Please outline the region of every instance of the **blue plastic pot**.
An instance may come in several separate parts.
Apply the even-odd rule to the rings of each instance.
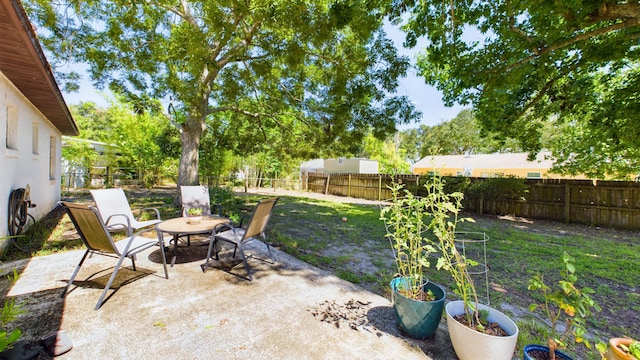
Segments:
[[[390,285],[392,290],[392,300],[395,316],[401,331],[405,334],[416,339],[425,339],[430,337],[436,332],[442,316],[445,299],[445,290],[436,284],[429,282],[423,288],[425,292],[430,290],[435,295],[436,301],[419,301],[408,298],[397,292],[398,288],[406,287],[407,280],[403,278],[396,278],[391,281]]]
[[[547,352],[548,354],[549,350],[550,349],[546,346],[538,345],[526,345],[523,350],[524,360],[536,360],[530,356],[529,356],[528,352],[533,350],[533,351],[537,350]],[[571,360],[573,359],[569,356],[565,354],[560,351],[557,350],[555,351],[556,359],[565,360]]]

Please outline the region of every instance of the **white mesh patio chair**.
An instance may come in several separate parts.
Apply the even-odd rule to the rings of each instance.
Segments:
[[[189,209],[196,208],[202,209],[202,216],[222,216],[222,206],[219,204],[214,204],[213,208],[217,209],[217,213],[212,213],[212,207],[210,203],[210,196],[208,187],[200,185],[190,186],[186,186],[180,185],[181,194],[182,214],[183,217],[188,216]],[[187,244],[190,245],[190,241],[191,235],[187,235]],[[211,232],[207,232],[208,235]]]
[[[181,192],[182,216],[187,216],[188,209],[194,208],[198,208],[202,209],[202,214],[206,216],[221,216],[222,208],[220,204],[214,204],[213,207],[218,211],[213,214],[210,202],[210,196],[208,187],[200,185],[196,185],[194,186],[180,186]]]
[[[159,211],[155,208],[145,208],[140,211],[138,218],[133,215],[131,208],[124,192],[121,188],[112,188],[110,189],[103,189],[89,190],[92,196],[103,222],[106,224],[107,228],[110,232],[126,231],[128,236],[132,236],[133,232],[159,223],[161,220]],[[147,212],[151,213],[156,218],[149,220],[140,220],[141,216]]]

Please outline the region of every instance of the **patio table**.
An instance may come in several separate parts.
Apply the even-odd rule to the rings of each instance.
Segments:
[[[198,223],[189,223],[187,217],[182,217],[166,220],[159,223],[155,227],[159,241],[163,242],[164,238],[163,233],[172,234],[174,244],[172,254],[171,266],[175,265],[176,256],[176,252],[178,245],[179,236],[201,234],[214,231],[217,226],[222,224],[226,224],[231,221],[227,218],[216,216],[203,216],[201,221]]]

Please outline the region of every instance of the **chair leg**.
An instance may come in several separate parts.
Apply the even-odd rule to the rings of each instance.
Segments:
[[[251,271],[244,253],[244,249],[243,248],[242,243],[238,244],[235,245],[240,248],[240,253],[246,270],[249,276],[249,280],[252,281],[253,279]]]
[[[220,249],[219,240],[216,238],[214,241],[214,247],[215,259],[218,260],[219,260],[219,253]]]
[[[215,238],[211,238],[209,243],[207,255],[205,261],[205,263],[200,267],[202,267],[202,271],[205,272],[208,267],[209,261],[211,257],[212,251],[214,251],[216,256],[216,260],[218,260],[218,256],[217,251],[214,250],[216,247],[217,240]]]
[[[163,265],[165,276],[166,279],[169,279],[168,274],[166,260],[165,250],[163,242],[159,242],[158,244],[161,250]]]
[[[132,263],[132,267],[133,271],[137,271],[135,263],[135,255],[129,256],[130,260],[131,258]]]
[[[84,254],[81,260],[74,271],[67,285],[64,290],[65,291],[61,294],[61,298],[64,298],[69,289],[78,273],[82,265],[86,259],[90,252],[88,249]]]
[[[262,239],[266,246],[268,251],[269,256],[272,262],[273,262],[273,258],[271,250],[271,247],[269,245],[265,236],[263,236]]]
[[[120,256],[112,274],[99,299],[96,305],[95,310],[99,310],[105,297],[107,292],[110,288],[120,268],[125,257],[128,257],[123,254],[124,255]]]

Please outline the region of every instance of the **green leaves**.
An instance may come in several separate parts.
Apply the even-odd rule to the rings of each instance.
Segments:
[[[14,297],[10,299],[5,299],[3,307],[0,310],[0,352],[10,348],[12,344],[19,340],[22,334],[21,330],[17,329],[12,330],[9,334],[7,331],[6,325],[15,319],[20,314],[24,313],[24,311],[20,309],[20,305],[16,305]]]
[[[395,256],[398,274],[405,279],[412,279],[409,284],[410,298],[419,299],[425,281],[424,276],[425,270],[430,267],[429,255],[437,251],[426,235],[429,228],[429,219],[430,215],[423,199],[416,197],[406,190],[402,184],[395,182],[390,186],[393,196],[391,205],[382,207],[380,213],[380,220],[384,221],[387,231],[386,236],[389,240]]]
[[[357,152],[365,133],[374,128],[377,136],[393,132],[397,123],[408,123],[419,116],[408,99],[392,95],[398,85],[397,78],[405,75],[409,68],[409,59],[399,55],[382,29],[382,15],[387,3],[356,0],[332,2],[303,0],[299,1],[180,1],[156,0],[144,2],[120,1],[115,2],[93,1],[86,2],[29,0],[30,8],[40,26],[43,42],[52,55],[60,59],[90,63],[92,79],[135,103],[138,111],[146,111],[155,105],[148,99],[171,98],[179,112],[184,114],[180,126],[183,150],[179,183],[197,179],[198,158],[190,155],[199,142],[204,128],[212,122],[226,121],[237,130],[224,135],[233,139],[226,142],[238,154],[246,155],[262,151],[255,144],[281,143],[283,152],[295,152],[304,142],[308,158],[338,145],[342,153]],[[45,14],[54,15],[56,21],[47,20]]]
[[[528,289],[535,292],[540,292],[544,300],[541,304],[531,304],[528,310],[533,311],[540,309],[548,319],[551,325],[551,338],[556,346],[566,347],[571,339],[574,343],[582,343],[590,349],[591,345],[585,337],[586,332],[585,327],[586,319],[591,316],[593,310],[600,311],[600,306],[588,295],[595,293],[592,289],[585,287],[581,289],[575,285],[576,280],[574,260],[568,253],[564,252],[561,258],[564,267],[560,272],[561,278],[558,282],[558,287],[555,291],[544,283],[544,277],[539,274],[532,277],[529,282]],[[556,326],[560,321],[566,325],[564,330],[560,335]]]
[[[391,12],[392,20],[402,24],[407,36],[405,44],[415,46],[423,35],[426,44],[418,61],[418,68],[425,80],[443,92],[443,100],[448,104],[456,103],[473,105],[476,116],[485,131],[497,134],[500,139],[516,138],[525,151],[538,152],[542,147],[541,136],[545,124],[550,124],[560,134],[565,131],[563,143],[571,147],[554,144],[565,170],[611,176],[631,171],[637,173],[640,146],[624,140],[624,134],[638,134],[638,99],[640,92],[636,78],[639,71],[638,58],[639,4],[625,1],[594,2],[574,1],[460,1],[446,2],[431,0],[400,2],[407,13]],[[580,126],[581,138],[571,142],[572,131],[562,124],[574,121]]]
[[[476,310],[478,301],[474,283],[468,272],[469,267],[479,265],[476,261],[469,259],[458,251],[455,240],[455,233],[457,224],[470,219],[458,217],[460,211],[463,194],[459,192],[446,193],[442,178],[437,176],[434,171],[434,176],[425,183],[426,196],[417,197],[405,189],[401,182],[393,182],[390,187],[393,195],[391,205],[382,208],[380,219],[384,221],[387,228],[387,235],[396,256],[396,262],[400,276],[408,278],[423,278],[423,272],[429,264],[427,257],[430,253],[439,250],[441,254],[436,263],[436,269],[449,272],[455,283],[454,292],[458,294],[465,303],[465,312],[468,323],[482,329],[480,318]]]

